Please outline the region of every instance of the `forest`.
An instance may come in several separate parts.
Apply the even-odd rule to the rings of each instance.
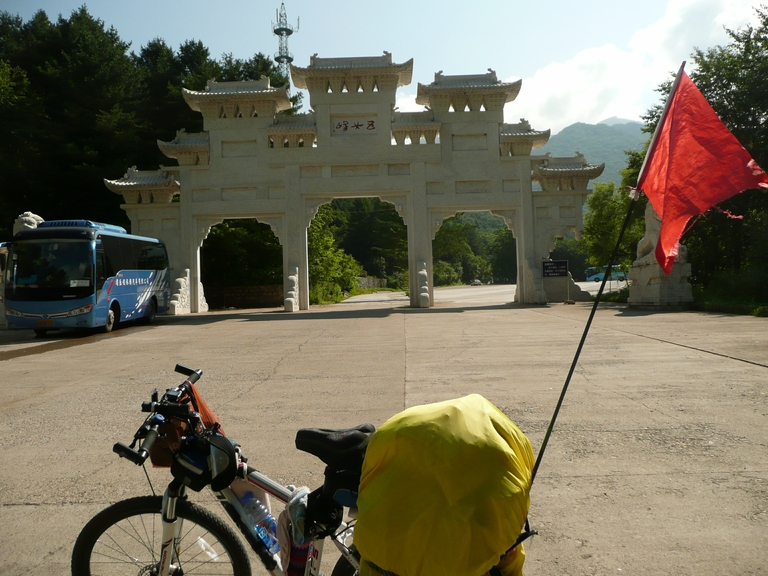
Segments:
[[[0,121],[4,135],[0,142],[0,241],[9,241],[14,218],[27,209],[46,218],[86,218],[130,227],[118,196],[104,188],[103,178],[119,178],[131,164],[147,170],[169,162],[156,147],[156,139],[171,141],[179,128],[194,132],[202,130],[202,116],[189,108],[181,96],[182,87],[200,91],[211,78],[221,81],[248,80],[267,75],[275,87],[287,83],[271,58],[259,52],[244,60],[227,53],[217,58],[198,40],[187,40],[175,49],[159,37],[136,49],[122,39],[116,29],[91,16],[84,6],[53,21],[41,10],[26,22],[14,14],[0,11]],[[391,205],[374,198],[336,200],[320,209],[309,230],[311,298],[313,302],[335,301],[354,290],[361,274],[385,279],[391,288],[407,289],[407,234],[401,218]],[[768,193],[753,190],[737,195],[700,217],[683,238],[692,264],[696,299],[704,308],[730,302],[732,311],[768,310]],[[688,74],[759,165],[768,167],[768,10],[756,9],[759,25],[730,31],[728,45],[693,50]],[[486,213],[463,213],[444,222],[433,243],[435,285],[473,282],[515,283],[516,279],[515,240],[501,220]],[[268,226],[252,221],[230,220],[213,228],[202,249],[203,281],[236,285],[281,283],[282,249]],[[568,260],[576,281],[588,265],[605,265],[629,204],[628,187],[634,185],[645,152],[628,151],[622,182],[596,184],[588,200],[583,235],[558,239],[552,258]],[[643,232],[643,204],[635,209],[627,241],[622,245],[619,266],[628,270]],[[643,116],[648,137],[652,134],[672,82],[661,78],[659,103]],[[301,113],[301,95],[295,95],[290,113]]]

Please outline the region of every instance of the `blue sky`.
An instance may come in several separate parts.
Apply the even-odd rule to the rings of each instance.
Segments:
[[[417,83],[430,83],[438,70],[448,74],[483,74],[490,67],[503,80],[524,80],[519,98],[505,107],[505,122],[527,118],[535,129],[551,129],[554,133],[575,122],[595,123],[610,116],[635,119],[659,99],[654,89],[689,56],[695,47],[704,48],[729,42],[723,27],[736,28],[755,20],[752,8],[759,0],[553,0],[538,2],[515,0],[493,0],[425,2],[399,0],[368,2],[361,0],[287,0],[288,21],[295,26],[300,17],[300,28],[288,41],[297,65],[306,66],[312,53],[321,57],[376,56],[387,50],[398,63],[414,58],[413,83],[398,90],[398,105],[401,110],[420,110],[414,101]],[[113,27],[136,50],[153,38],[160,37],[176,49],[186,39],[200,39],[216,57],[228,52],[245,59],[257,52],[275,54],[279,42],[270,29],[280,5],[279,0],[218,0],[92,0],[86,4],[90,13]],[[84,3],[80,0],[0,0],[0,9],[28,19],[40,8],[52,19],[70,13]]]

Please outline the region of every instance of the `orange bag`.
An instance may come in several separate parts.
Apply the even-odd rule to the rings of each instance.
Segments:
[[[158,427],[159,436],[150,451],[149,456],[153,466],[158,468],[169,467],[173,464],[175,454],[179,448],[181,438],[187,432],[188,426],[186,422],[173,418]],[[210,408],[196,389],[193,383],[188,386],[188,395],[194,399],[193,406],[196,405],[202,422],[206,428],[212,428],[215,424],[219,425],[218,433],[225,435],[224,431],[217,416]]]

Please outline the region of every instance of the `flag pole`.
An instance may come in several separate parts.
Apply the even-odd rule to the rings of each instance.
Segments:
[[[657,140],[659,135],[660,129],[664,124],[669,108],[682,76],[687,61],[683,61],[674,80],[666,101],[664,108],[657,124],[642,165],[639,172],[637,181],[640,182],[644,174],[648,163],[653,154]]]
[[[613,266],[616,261],[623,236],[629,223],[634,207],[640,195],[641,190],[633,190],[630,195],[631,199],[630,205],[597,295],[563,387],[537,457],[531,476],[531,486],[535,478],[541,462],[569,385],[602,295],[607,281],[610,277]],[[653,154],[656,142],[669,110],[671,103],[681,79],[686,63],[683,61],[674,80],[661,115],[637,178],[639,183],[644,173],[649,160]]]
[[[607,281],[611,274],[612,268],[618,257],[618,252],[625,232],[627,228],[635,205],[639,197],[639,193],[632,193],[630,205],[603,279],[596,297],[590,314],[567,376],[553,415],[547,430],[531,474],[531,486],[535,478],[565,396],[580,355]]]

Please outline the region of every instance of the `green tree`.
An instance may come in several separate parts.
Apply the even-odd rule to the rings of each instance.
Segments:
[[[0,171],[4,173],[0,220],[0,234],[8,236],[15,216],[25,210],[33,210],[48,218],[86,217],[126,224],[128,220],[119,208],[120,198],[105,191],[102,179],[106,175],[124,172],[132,152],[138,144],[137,125],[132,109],[137,77],[126,51],[128,47],[119,37],[115,29],[94,18],[83,7],[74,11],[68,19],[61,17],[53,24],[41,10],[27,23],[7,13],[0,13],[0,58],[12,68],[21,70],[28,81],[24,102],[15,104],[26,108],[25,113],[11,120],[0,151]],[[6,107],[0,114],[10,113]]]
[[[202,280],[206,286],[247,286],[277,284],[282,284],[282,248],[277,238],[269,226],[252,219],[248,220],[228,220],[212,228],[201,251]]]
[[[493,282],[497,284],[513,284],[517,282],[517,263],[516,240],[511,230],[505,227],[494,230],[493,236],[488,246],[488,251],[493,277]]]
[[[627,190],[616,191],[613,182],[594,184],[594,191],[587,197],[587,211],[584,218],[584,226],[582,234],[582,244],[588,255],[589,263],[595,266],[608,265],[631,202]],[[642,212],[636,205],[618,253],[618,258],[614,265],[627,270],[636,256],[637,245],[644,234],[644,220]]]
[[[3,127],[3,137],[0,141],[0,172],[4,173],[0,190],[0,238],[8,239],[15,216],[28,209],[46,218],[86,218],[130,226],[124,211],[120,209],[121,197],[104,189],[103,178],[117,178],[132,164],[148,169],[168,161],[156,147],[157,138],[171,140],[179,128],[200,132],[203,126],[201,114],[192,111],[182,98],[182,88],[202,90],[210,77],[220,81],[257,79],[266,74],[277,87],[287,82],[270,59],[260,53],[245,61],[226,55],[216,61],[201,41],[187,40],[175,52],[160,38],[152,40],[135,55],[114,28],[91,16],[84,6],[53,22],[40,10],[27,22],[6,12],[0,12],[0,123]],[[300,95],[295,95],[293,113],[300,102]]]
[[[435,285],[447,285],[465,282],[462,260],[474,256],[468,237],[470,232],[474,227],[461,221],[458,215],[444,220],[433,241],[433,277]],[[448,268],[452,268],[452,272],[448,273]]]
[[[448,286],[460,284],[462,280],[462,274],[463,270],[460,263],[451,264],[442,260],[435,260],[433,263],[433,281],[435,286]]]
[[[336,237],[339,247],[359,261],[367,274],[375,277],[386,278],[390,287],[397,288],[407,288],[408,253],[407,231],[402,219],[392,204],[382,201],[378,198],[356,198],[352,199],[335,199],[331,204],[343,221],[336,229]]]
[[[357,286],[358,277],[362,274],[362,268],[356,260],[338,247],[335,234],[344,218],[329,205],[322,205],[313,219],[308,231],[310,298],[311,303],[319,303],[339,301],[342,297],[343,292],[349,292]]]
[[[728,31],[731,43],[704,50],[696,49],[692,55],[693,69],[690,76],[726,125],[762,167],[768,166],[768,98],[765,93],[768,82],[768,7],[755,8],[758,25]],[[748,190],[719,204],[724,211],[743,216],[743,220],[729,218],[720,210],[710,210],[695,221],[681,241],[688,249],[688,257],[692,267],[691,282],[705,286],[724,278],[739,277],[746,281],[733,288],[741,293],[746,285],[761,287],[752,292],[754,299],[768,302],[768,274],[765,263],[768,241],[768,195],[764,191]],[[625,173],[625,183],[635,185],[644,155],[630,154],[628,167]],[[647,132],[652,133],[658,122],[663,107],[661,103],[649,109],[644,117]],[[661,84],[658,90],[666,100],[672,84],[671,80]]]
[[[554,250],[550,254],[550,258],[554,260],[568,260],[569,272],[575,281],[585,281],[586,279],[584,272],[588,266],[588,261],[589,255],[585,252],[583,242],[576,239],[574,233],[570,232],[561,238],[556,238]]]

